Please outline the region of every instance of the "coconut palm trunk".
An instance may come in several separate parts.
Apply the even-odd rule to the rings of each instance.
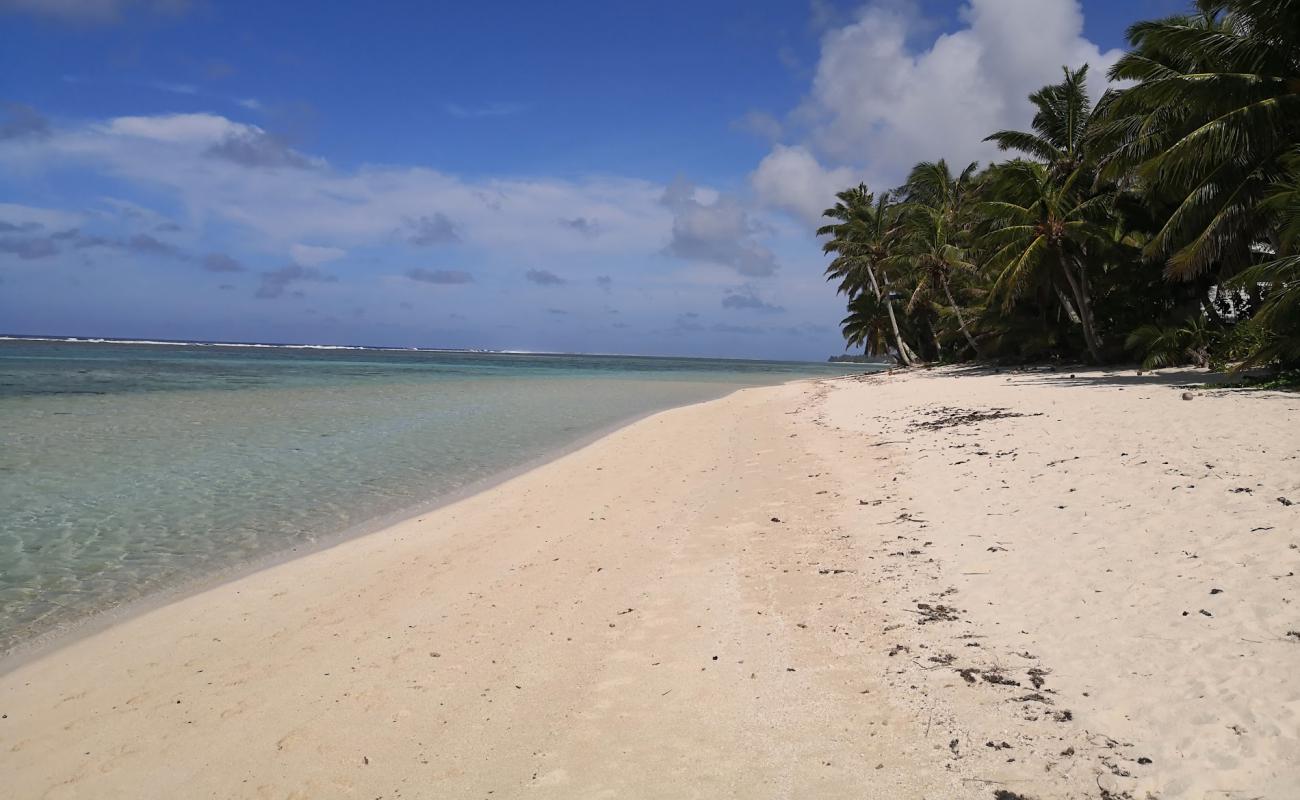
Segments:
[[[909,367],[914,366],[915,357],[901,337],[901,333],[897,322],[892,299],[885,298],[882,292],[873,268],[868,265],[867,270],[872,288],[878,300],[885,302],[900,359],[904,365]]]
[[[1077,259],[1073,259],[1078,270],[1077,274],[1070,267],[1070,260],[1062,255],[1060,265],[1073,294],[1087,349],[1094,363],[1099,364],[1103,363],[1101,352],[1101,343],[1096,331],[1086,277],[1082,264]]]
[[[982,354],[972,335],[969,331],[964,317],[959,306],[956,302],[950,288],[950,283],[945,274],[941,281],[946,297],[959,323],[959,327],[977,358],[982,358]]]

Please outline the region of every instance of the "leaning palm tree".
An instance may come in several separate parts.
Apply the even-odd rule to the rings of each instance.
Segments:
[[[1148,246],[1148,253],[1166,260],[1166,275],[1184,280],[1214,270],[1225,277],[1253,262],[1257,242],[1275,240],[1268,215],[1259,213],[1272,184],[1282,176],[1282,156],[1300,141],[1300,0],[1199,0],[1197,13],[1134,24],[1127,33],[1133,48],[1111,68],[1111,79],[1136,82],[1105,97],[1096,137],[1105,175],[1116,179],[1131,173],[1152,199],[1173,204],[1173,211]]]
[[[1058,181],[1048,165],[1017,159],[998,168],[996,187],[1001,199],[981,202],[981,211],[989,218],[989,228],[981,243],[991,252],[988,263],[996,275],[992,290],[1008,309],[1030,283],[1043,280],[1053,283],[1071,319],[1079,322],[1089,356],[1099,364],[1102,360],[1102,344],[1094,318],[1088,267],[1089,259],[1105,246],[1111,232],[1104,226],[1109,195],[1088,195],[1080,189],[1084,170],[1082,166]],[[1058,279],[1063,280],[1069,291],[1069,297],[1061,290]]]
[[[817,235],[831,237],[823,244],[823,253],[836,254],[825,273],[828,281],[839,280],[838,292],[849,296],[851,301],[869,290],[877,302],[886,310],[899,358],[904,365],[911,366],[916,357],[902,336],[894,310],[892,293],[887,293],[888,284],[877,275],[878,267],[887,254],[893,237],[896,214],[887,192],[876,198],[863,183],[856,187],[837,193],[837,205],[824,211],[823,216],[837,221],[817,229]]]
[[[941,292],[958,323],[959,328],[976,357],[981,357],[980,349],[969,329],[961,307],[954,297],[951,284],[954,276],[959,274],[974,275],[978,270],[960,243],[961,232],[950,218],[949,206],[941,205],[937,207],[917,204],[909,207],[903,215],[898,239],[892,253],[879,262],[882,267],[911,275],[914,281],[914,288],[906,308],[910,312],[923,302],[934,302],[937,293]]]

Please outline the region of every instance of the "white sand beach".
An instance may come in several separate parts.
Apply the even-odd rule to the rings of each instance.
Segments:
[[[1293,798],[1300,782],[1300,397],[1289,393],[1183,390],[1204,373],[929,371],[741,390],[723,399],[654,415],[485,492],[408,521],[188,597],[48,652],[0,677],[0,769],[6,797],[21,798],[1033,798]]]

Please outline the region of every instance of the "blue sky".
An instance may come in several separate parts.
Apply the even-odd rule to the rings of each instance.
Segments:
[[[469,4],[227,3],[179,0],[0,0],[0,331],[26,333],[824,359],[843,350],[837,327],[843,304],[819,276],[824,265],[811,230],[836,189],[861,181],[888,188],[918,159],[985,160],[995,155],[979,140],[991,130],[1027,124],[1025,93],[1056,78],[1062,64],[1093,64],[1097,91],[1131,21],[1181,10],[1173,0],[1018,0],[827,2],[586,2]]]

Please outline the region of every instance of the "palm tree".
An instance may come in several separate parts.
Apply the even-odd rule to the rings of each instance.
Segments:
[[[899,235],[892,254],[881,260],[881,266],[909,273],[916,283],[906,308],[910,312],[920,303],[932,299],[936,290],[941,290],[958,323],[959,328],[976,357],[980,357],[979,347],[969,330],[961,309],[952,292],[951,283],[953,275],[958,273],[975,274],[976,266],[967,257],[965,249],[959,245],[960,231],[951,219],[949,206],[933,207],[919,204],[908,207],[902,218]],[[941,346],[936,338],[936,347]]]
[[[863,183],[856,187],[837,193],[837,205],[824,211],[823,216],[838,221],[818,228],[817,235],[831,237],[823,244],[823,253],[836,255],[826,270],[827,281],[839,279],[838,292],[848,295],[851,303],[868,288],[878,304],[883,304],[888,316],[899,358],[905,366],[913,366],[915,356],[902,337],[894,310],[892,296],[887,296],[877,275],[878,264],[886,257],[892,237],[896,214],[887,192],[877,199]]]
[[[1254,261],[1252,246],[1261,241],[1275,240],[1268,215],[1257,213],[1270,188],[1282,175],[1282,156],[1300,142],[1300,0],[1199,0],[1198,13],[1133,24],[1127,33],[1133,48],[1110,71],[1111,78],[1136,83],[1105,98],[1096,141],[1108,153],[1102,164],[1107,177],[1119,177],[1131,172],[1152,199],[1171,203],[1174,209],[1147,248],[1150,254],[1166,259],[1166,274],[1183,280],[1216,269],[1226,276]]]
[[[1072,303],[1056,285],[1056,290],[1071,319],[1081,324],[1088,353],[1096,363],[1102,361],[1100,337],[1095,324],[1087,265],[1090,254],[1104,239],[1096,212],[1110,202],[1104,194],[1089,195],[1094,167],[1089,151],[1089,134],[1098,112],[1088,98],[1086,65],[1076,70],[1065,67],[1063,79],[1028,96],[1036,111],[1029,132],[1003,130],[986,137],[1001,149],[1022,152],[1033,161],[1015,160],[1002,167],[1002,178],[1021,182],[1023,201],[988,204],[983,210],[993,218],[993,229],[987,241],[998,246],[991,260],[999,274],[994,287],[1007,303],[1015,299],[1028,278],[1046,266],[1057,268],[1049,281],[1060,275],[1070,290]]]
[[[1093,108],[1089,100],[1087,89],[1088,66],[1074,70],[1064,67],[1064,80],[1060,83],[1046,86],[1028,97],[1037,110],[1031,122],[1032,132],[1004,130],[991,134],[983,140],[996,143],[1001,150],[1017,151],[1048,166],[1054,177],[1063,178],[1088,164],[1087,137],[1093,121]]]
[[[979,172],[973,163],[956,175],[943,160],[917,163],[903,187],[876,197],[862,184],[841,194],[820,234],[829,237],[824,251],[835,256],[826,273],[849,298],[849,315],[842,323],[846,340],[872,348],[894,347],[907,364],[910,340],[927,356],[1041,358],[1079,355],[1099,362],[1121,345],[1155,363],[1178,363],[1300,366],[1300,0],[1197,0],[1193,13],[1134,25],[1129,32],[1132,49],[1109,74],[1123,85],[1090,102],[1086,68],[1064,69],[1063,78],[1029,96],[1035,112],[1027,130],[1000,130],[987,137],[1014,158]]]
[[[866,353],[873,356],[886,353],[889,349],[889,328],[897,323],[887,314],[882,311],[891,304],[882,301],[873,293],[864,293],[858,295],[848,302],[849,315],[841,321],[841,330],[847,347],[863,346]]]
[[[971,207],[977,196],[977,162],[970,162],[957,177],[952,174],[945,159],[934,162],[920,162],[911,171],[902,191],[908,204],[925,206],[935,209],[941,209],[952,225],[964,228],[970,215]]]
[[[1278,248],[1269,259],[1242,272],[1233,283],[1247,291],[1262,291],[1262,303],[1248,324],[1260,333],[1258,345],[1246,355],[1244,366],[1280,361],[1285,366],[1300,364],[1300,148],[1296,148],[1284,161],[1288,168],[1288,175],[1276,184],[1262,204],[1263,211],[1275,213]]]
[[[961,331],[976,357],[982,356],[951,289],[951,278],[957,272],[974,273],[975,267],[966,256],[969,245],[972,211],[977,195],[977,163],[971,161],[957,177],[953,175],[946,161],[941,159],[936,162],[920,162],[912,169],[901,191],[906,199],[900,210],[900,231],[893,256],[885,263],[903,269],[913,278],[914,286],[907,310],[913,310],[923,301],[933,301],[932,293],[941,288]]]
[[[998,195],[1006,199],[986,201],[979,206],[991,223],[982,243],[992,251],[988,262],[997,274],[991,291],[1009,308],[1033,279],[1064,280],[1071,294],[1068,298],[1056,287],[1070,316],[1081,326],[1088,353],[1097,364],[1102,361],[1102,345],[1094,319],[1087,265],[1091,254],[1104,247],[1110,233],[1103,224],[1109,197],[1102,195],[1087,197],[1078,188],[1084,170],[1083,166],[1058,181],[1047,165],[1018,159],[997,168]]]
[[[1172,324],[1149,323],[1132,331],[1125,343],[1126,348],[1142,354],[1143,358],[1141,365],[1144,369],[1155,369],[1189,362],[1198,367],[1208,367],[1214,333],[1209,329],[1205,316],[1198,314]]]

